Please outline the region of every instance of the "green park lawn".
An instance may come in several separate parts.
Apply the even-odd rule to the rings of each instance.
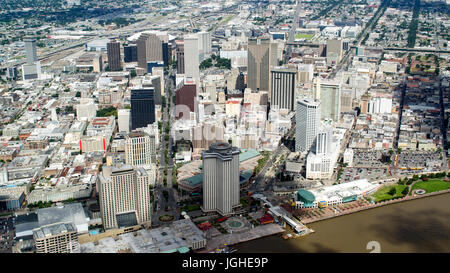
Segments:
[[[187,205],[181,208],[181,211],[192,212],[190,211],[195,211],[200,209],[200,205],[196,204],[192,205]]]
[[[314,34],[296,34],[296,39],[306,39],[308,40],[314,37]]]
[[[450,189],[450,182],[447,182],[440,179],[430,179],[426,181],[421,181],[417,182],[413,185],[412,190],[413,191],[417,189],[422,189],[426,191],[426,193],[429,193],[443,190]]]
[[[402,191],[409,186],[403,185],[395,185],[391,186],[386,186],[380,189],[372,195],[372,197],[376,203],[381,201],[388,200],[398,197],[402,197],[403,196]],[[396,188],[396,192],[393,196],[388,193],[394,186]]]

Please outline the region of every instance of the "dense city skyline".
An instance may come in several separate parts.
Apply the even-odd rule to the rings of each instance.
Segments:
[[[22,1],[7,0],[0,3],[0,139],[0,253],[224,253],[239,252],[266,240],[275,243],[253,248],[254,253],[283,252],[285,242],[269,238],[282,238],[300,246],[302,239],[326,237],[318,222],[330,218],[351,219],[348,215],[375,208],[436,199],[435,194],[447,199],[442,207],[447,208],[450,189],[449,152],[450,115],[449,0],[418,0],[304,1],[282,0],[248,1],[224,0],[202,1],[151,0],[125,1],[110,0]],[[379,235],[366,242],[367,227],[344,248],[338,242],[325,243],[324,250],[308,248],[307,252],[368,252],[374,245],[374,252],[433,252],[428,245],[415,240],[418,227],[395,238],[397,245]],[[429,229],[441,230],[443,239],[432,248],[437,252],[449,252],[447,220]]]

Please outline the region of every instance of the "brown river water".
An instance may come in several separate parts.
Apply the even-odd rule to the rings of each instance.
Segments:
[[[367,244],[373,240],[379,243],[381,253],[401,253],[450,252],[450,193],[438,195],[389,205],[356,213],[309,224],[307,226],[316,232],[299,238],[285,240],[279,234],[232,246],[237,249],[237,253],[285,253],[308,252],[312,253],[329,252],[358,253],[368,253],[372,251],[372,247],[367,248]]]

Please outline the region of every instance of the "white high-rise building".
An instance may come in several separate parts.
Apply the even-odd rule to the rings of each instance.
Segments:
[[[159,76],[160,78],[160,88],[161,96],[165,96],[165,89],[164,72],[164,68],[162,67],[154,67],[152,71],[152,75],[155,76]]]
[[[206,212],[215,211],[223,215],[229,215],[233,213],[233,209],[240,205],[239,194],[239,175],[239,149],[228,143],[219,142],[211,144],[210,149],[202,152],[203,162],[203,205],[202,210]]]
[[[368,105],[368,113],[391,113],[392,111],[392,98],[386,97],[374,97],[369,100]]]
[[[131,117],[131,110],[129,109],[119,109],[118,112],[118,123],[119,131],[129,133],[130,129]]]
[[[311,148],[318,132],[320,123],[321,115],[321,105],[320,101],[309,99],[304,99],[297,101],[296,120],[296,133],[295,148],[296,152],[308,152]]]
[[[306,179],[329,179],[332,177],[333,173],[338,157],[339,153],[339,149],[336,142],[333,142],[333,136],[331,130],[326,130],[317,134],[316,145],[316,151],[311,150],[308,154],[306,161]]]
[[[147,223],[150,226],[151,216],[150,190],[149,185],[151,184],[150,179],[146,171],[142,168],[134,168],[129,165],[121,165],[116,167],[112,167],[108,166],[104,167],[102,173],[98,175],[97,187],[99,194],[99,199],[102,222],[105,229],[125,227]]]
[[[189,35],[184,37],[184,54],[185,74],[186,78],[191,78],[195,79],[195,82],[199,83],[200,81],[199,62],[200,58],[199,57],[199,44],[198,37],[194,35]]]
[[[156,152],[155,135],[149,135],[142,131],[132,131],[127,135],[125,143],[125,152],[126,164],[134,166],[139,166],[141,167],[150,165],[156,162]]]
[[[209,32],[203,31],[197,33],[198,37],[199,45],[199,50],[200,60],[202,60],[206,59],[206,56],[211,53],[212,50],[211,45],[211,35]]]
[[[331,127],[325,127],[322,131],[317,134],[316,141],[316,154],[319,155],[323,155],[328,153],[331,149],[332,140],[333,136],[332,129]]]
[[[39,79],[41,75],[41,66],[39,60],[38,62],[36,47],[36,39],[31,37],[24,38],[24,39],[26,58],[26,63],[22,65],[22,76],[24,81],[26,80]]]
[[[36,249],[36,253],[80,253],[80,246],[78,242],[78,234],[77,230],[76,225],[71,222],[67,223],[58,223],[42,226],[38,228],[33,229],[33,238],[35,242]]]
[[[36,61],[36,62],[32,64],[28,64],[28,63],[22,65],[22,77],[24,81],[27,80],[39,79],[41,76],[41,68],[40,61]]]
[[[26,58],[27,64],[33,64],[38,61],[36,47],[36,39],[34,38],[28,37],[30,38],[26,38],[23,40],[25,44]]]

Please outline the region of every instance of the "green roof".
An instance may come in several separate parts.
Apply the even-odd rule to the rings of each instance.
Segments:
[[[246,150],[239,154],[239,161],[242,162],[250,159],[260,155],[260,153],[256,150],[248,149],[250,150]]]
[[[203,173],[201,173],[194,176],[187,178],[182,181],[182,183],[185,183],[192,187],[195,187],[203,183]],[[248,170],[241,173],[240,174],[239,179],[241,184],[247,182],[250,178],[252,175],[252,171],[250,170]]]
[[[187,247],[180,247],[182,248],[178,248],[178,252],[181,253],[187,253],[191,250]]]
[[[315,199],[314,195],[310,192],[306,190],[302,189],[298,190],[298,197],[299,201],[301,201],[305,203],[313,203]]]
[[[203,181],[203,174],[201,173],[199,174],[198,174],[194,176],[188,178],[184,180],[187,183],[191,186],[197,186],[197,185],[202,183]]]

